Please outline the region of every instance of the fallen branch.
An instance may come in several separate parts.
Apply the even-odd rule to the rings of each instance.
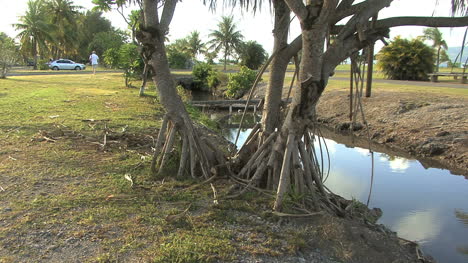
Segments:
[[[215,205],[219,205],[218,204],[217,192],[213,184],[211,182],[210,184],[213,191],[213,198],[214,198],[213,202]]]
[[[306,217],[319,215],[323,215],[324,213],[324,211],[314,212],[315,213],[299,214],[293,214],[285,213],[274,211],[272,213],[277,216],[282,217]]]

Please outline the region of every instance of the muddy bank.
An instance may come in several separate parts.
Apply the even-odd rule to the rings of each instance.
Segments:
[[[468,99],[445,96],[436,96],[432,94],[420,94],[385,91],[378,90],[371,98],[362,98],[366,120],[368,124],[370,137],[374,143],[388,146],[399,152],[405,153],[426,161],[429,166],[448,169],[457,174],[468,175]],[[359,122],[354,128],[350,128],[349,113],[349,103],[348,90],[329,90],[324,93],[318,106],[319,121],[326,126],[338,131],[356,135],[361,138],[369,138],[362,118],[358,118]]]

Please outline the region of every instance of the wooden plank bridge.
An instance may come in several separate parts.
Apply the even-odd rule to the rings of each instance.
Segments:
[[[190,103],[192,106],[204,108],[219,109],[229,109],[229,114],[232,114],[233,109],[243,109],[245,108],[248,101],[246,100],[211,100],[207,101],[191,101]],[[252,99],[254,100],[250,100],[248,106],[247,104],[247,109],[256,112],[259,107],[261,106],[262,100],[256,99]]]

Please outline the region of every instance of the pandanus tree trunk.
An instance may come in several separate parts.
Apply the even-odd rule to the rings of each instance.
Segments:
[[[368,0],[354,4],[354,0],[337,0],[307,1],[307,5],[301,0],[285,0],[286,4],[295,14],[300,21],[302,32],[302,57],[299,73],[299,79],[292,102],[289,106],[287,114],[279,129],[270,134],[238,173],[238,177],[249,182],[245,189],[253,185],[276,191],[276,200],[273,208],[280,211],[283,207],[283,200],[288,193],[296,193],[302,197],[302,204],[308,204],[312,209],[325,210],[338,215],[344,215],[344,209],[338,198],[329,191],[323,184],[323,178],[314,148],[314,141],[316,137],[316,106],[327,84],[329,77],[341,62],[356,52],[372,44],[377,40],[389,35],[389,27],[405,25],[446,26],[462,26],[468,24],[468,18],[443,18],[407,17],[383,19],[370,24],[369,19],[377,14],[383,8],[389,6],[392,0]],[[329,33],[337,35],[335,41],[324,50],[326,38]],[[260,132],[256,127],[247,140],[248,145]],[[345,25],[339,26],[334,25],[345,17],[350,17]],[[272,65],[272,70],[278,65]],[[281,64],[278,59],[275,63]],[[273,100],[273,96],[268,99]]]
[[[143,6],[144,22],[137,36],[143,46],[142,50],[143,56],[149,58],[148,64],[153,70],[154,74],[153,79],[156,85],[161,103],[166,111],[160,131],[157,139],[154,156],[151,168],[152,172],[158,172],[163,168],[173,150],[174,146],[177,142],[177,137],[180,137],[181,150],[178,177],[189,173],[194,177],[203,177],[207,178],[211,176],[211,168],[224,161],[222,153],[198,132],[185,108],[182,100],[177,93],[174,81],[171,75],[165,49],[164,38],[167,32],[178,0],[168,0],[164,2],[161,18],[158,17],[158,4],[161,1],[153,0],[143,0]]]
[[[262,123],[263,133],[267,136],[273,132],[277,128],[280,123],[280,107],[285,76],[288,64],[291,58],[285,51],[288,46],[287,39],[288,41],[288,37],[290,18],[290,11],[285,2],[283,1],[274,1],[273,3],[275,15],[273,35],[274,35],[273,57],[270,68],[270,77],[265,95],[264,112],[261,123]]]

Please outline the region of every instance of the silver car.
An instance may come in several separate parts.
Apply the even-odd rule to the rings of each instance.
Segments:
[[[53,62],[49,63],[49,68],[51,68],[53,70],[83,70],[87,67],[83,64],[77,63],[71,60],[67,59],[58,59],[60,60],[51,61]]]

